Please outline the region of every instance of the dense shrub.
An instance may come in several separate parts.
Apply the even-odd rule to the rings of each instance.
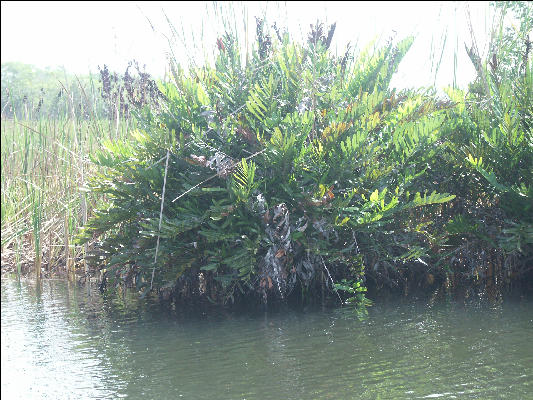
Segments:
[[[217,303],[238,298],[275,299],[318,297],[324,287],[341,289],[359,304],[365,304],[365,275],[378,285],[401,286],[406,292],[411,282],[450,288],[463,272],[471,280],[489,271],[482,263],[469,271],[466,259],[479,260],[489,248],[515,258],[508,271],[531,260],[531,106],[531,62],[526,59],[526,71],[518,82],[506,83],[484,75],[490,89],[490,103],[454,90],[445,101],[429,91],[407,90],[399,92],[389,86],[390,79],[413,41],[412,37],[377,48],[372,44],[358,54],[349,50],[338,59],[329,50],[335,26],[314,25],[305,44],[294,43],[287,34],[270,35],[263,21],[258,20],[255,48],[249,58],[240,54],[236,36],[227,33],[217,41],[218,54],[214,65],[185,72],[177,65],[172,65],[173,79],[159,86],[166,99],[158,110],[146,108],[138,111],[139,128],[131,142],[106,143],[106,150],[93,156],[104,172],[93,178],[90,189],[103,195],[105,202],[86,227],[80,240],[101,237],[92,260],[114,284],[134,285],[145,294],[154,288],[183,300],[201,296]]]
[[[449,110],[444,128],[447,150],[444,158],[439,160],[444,169],[436,165],[434,169],[439,172],[442,178],[440,187],[457,195],[446,215],[448,221],[443,231],[448,250],[445,257],[440,257],[438,264],[456,283],[460,280],[468,293],[477,287],[488,292],[489,297],[499,298],[502,287],[511,282],[512,278],[522,277],[531,272],[533,263],[533,82],[531,55],[531,43],[527,34],[532,27],[533,7],[528,3],[517,9],[527,17],[528,22],[512,35],[502,28],[491,44],[488,59],[483,61],[474,47],[467,50],[477,71],[477,78],[471,85],[468,93],[450,89],[447,93],[457,106]]]

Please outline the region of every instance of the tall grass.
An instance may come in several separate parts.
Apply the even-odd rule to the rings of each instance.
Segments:
[[[74,272],[74,268],[83,257],[83,249],[73,245],[72,237],[87,220],[97,199],[86,194],[83,189],[87,175],[93,172],[94,168],[89,159],[89,155],[98,148],[103,139],[124,139],[131,124],[123,120],[111,121],[104,119],[80,119],[72,113],[59,118],[49,118],[42,116],[36,120],[27,114],[23,120],[2,118],[1,125],[1,242],[2,252],[1,259],[3,270],[14,270],[20,273],[34,272],[38,278],[42,269],[45,276],[60,272]]]
[[[130,108],[141,107],[155,100],[158,95],[157,85],[145,71],[141,70],[136,62],[131,61],[123,76],[104,68],[99,70],[99,79],[95,80],[91,74],[80,78],[68,74],[58,82],[56,77],[27,65],[2,65],[1,164],[1,222],[2,272],[16,270],[18,274],[32,272],[39,279],[42,269],[45,277],[62,271],[72,276],[83,262],[89,243],[82,247],[74,245],[72,238],[87,221],[96,203],[105,200],[88,194],[83,190],[88,177],[96,171],[95,165],[90,162],[89,155],[97,150],[104,140],[125,140],[130,129],[137,127],[130,117]],[[48,89],[36,89],[41,85]]]

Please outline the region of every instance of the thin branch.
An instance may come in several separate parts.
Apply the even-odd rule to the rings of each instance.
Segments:
[[[174,202],[181,198],[195,189],[206,183],[212,179],[220,175],[221,174],[217,172],[201,182],[194,186],[189,189],[175,198],[175,199],[171,201]],[[266,148],[249,156],[243,159],[248,160],[266,151]],[[239,162],[235,162],[234,164],[227,168],[226,167],[226,171],[231,171],[234,167],[240,163],[240,160]]]
[[[320,258],[323,266],[326,271],[331,282],[334,288],[334,282],[326,265],[324,261],[322,255]],[[338,297],[341,303],[341,307],[343,304],[343,303],[342,299],[339,294],[337,290],[334,290]]]
[[[161,207],[160,212],[158,232],[156,248],[154,260],[154,266],[152,272],[150,287],[150,290],[152,290],[155,271],[157,260],[159,245],[160,239],[160,235],[164,205],[165,192],[168,168],[168,163],[170,152],[171,151],[167,150],[164,179],[162,192]]]

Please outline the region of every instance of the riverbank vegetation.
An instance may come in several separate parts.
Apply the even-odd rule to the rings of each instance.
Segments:
[[[63,71],[43,70],[19,63],[2,63],[1,186],[2,255],[2,271],[16,271],[19,275],[33,272],[47,276],[74,272],[78,268],[85,272],[83,261],[86,248],[74,245],[74,238],[91,214],[96,199],[84,189],[88,178],[95,170],[88,156],[101,146],[101,140],[125,140],[136,124],[129,112],[130,107],[146,104],[155,94],[151,78],[133,62],[123,75],[111,73],[105,65],[96,77],[71,75]]]
[[[496,27],[488,59],[482,59],[474,42],[466,49],[478,74],[466,92],[450,87],[443,96],[431,88],[398,90],[390,86],[391,78],[415,39],[391,37],[385,44],[372,43],[360,50],[349,48],[338,57],[330,49],[336,25],[313,24],[304,43],[294,42],[288,32],[257,18],[256,39],[251,54],[243,53],[237,34],[227,30],[216,42],[216,61],[211,65],[186,69],[171,60],[171,78],[159,83],[158,95],[145,104],[135,104],[135,128],[102,141],[98,148],[49,149],[56,163],[58,152],[80,162],[60,161],[71,169],[57,174],[57,186],[49,186],[54,193],[67,193],[67,187],[76,187],[80,199],[59,208],[64,221],[77,235],[76,248],[83,250],[88,273],[100,273],[107,288],[132,288],[144,296],[151,292],[176,301],[242,302],[305,301],[328,297],[334,301],[368,305],[365,292],[385,287],[405,295],[421,290],[431,296],[485,297],[496,302],[506,291],[531,285],[533,257],[533,165],[532,108],[533,84],[530,37],[533,10],[528,2],[509,10],[501,6],[501,12],[515,11],[522,24],[512,32],[502,24]],[[4,127],[2,133],[2,245],[13,249],[18,241],[4,237],[4,229],[41,233],[33,241],[37,261],[42,257],[43,227],[42,209],[50,202],[28,182],[23,196],[6,184],[9,205],[29,195],[25,221],[16,229],[17,211],[10,211],[4,222],[4,168],[45,152],[4,151]],[[90,117],[83,131],[71,116],[73,139],[93,131]],[[65,209],[83,210],[78,224],[68,225]]]

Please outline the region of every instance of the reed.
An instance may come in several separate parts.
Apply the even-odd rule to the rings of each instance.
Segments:
[[[21,275],[33,269],[38,278],[43,267],[45,276],[60,272],[78,264],[87,248],[75,247],[71,239],[91,214],[94,204],[99,200],[83,191],[87,174],[95,173],[94,166],[90,163],[89,155],[99,147],[102,140],[107,138],[109,130],[105,128],[109,122],[104,119],[80,119],[71,114],[58,118],[41,118],[33,121],[28,114],[24,120],[3,118],[1,122],[1,227],[2,267]],[[113,137],[122,139],[126,138],[133,123],[119,120],[113,127]]]
[[[43,269],[45,277],[62,272],[73,277],[81,265],[85,274],[89,272],[83,261],[91,243],[79,247],[74,244],[73,237],[91,216],[94,206],[105,199],[87,193],[84,189],[88,177],[96,173],[98,168],[88,159],[101,145],[104,140],[128,140],[128,132],[137,127],[129,111],[135,107],[141,108],[158,97],[157,85],[145,71],[140,69],[138,63],[131,61],[123,76],[108,70],[107,65],[100,69],[98,80],[91,75],[79,77],[56,71],[43,71],[27,65],[14,63],[2,64],[1,153],[1,222],[2,272],[33,273],[39,278]]]

